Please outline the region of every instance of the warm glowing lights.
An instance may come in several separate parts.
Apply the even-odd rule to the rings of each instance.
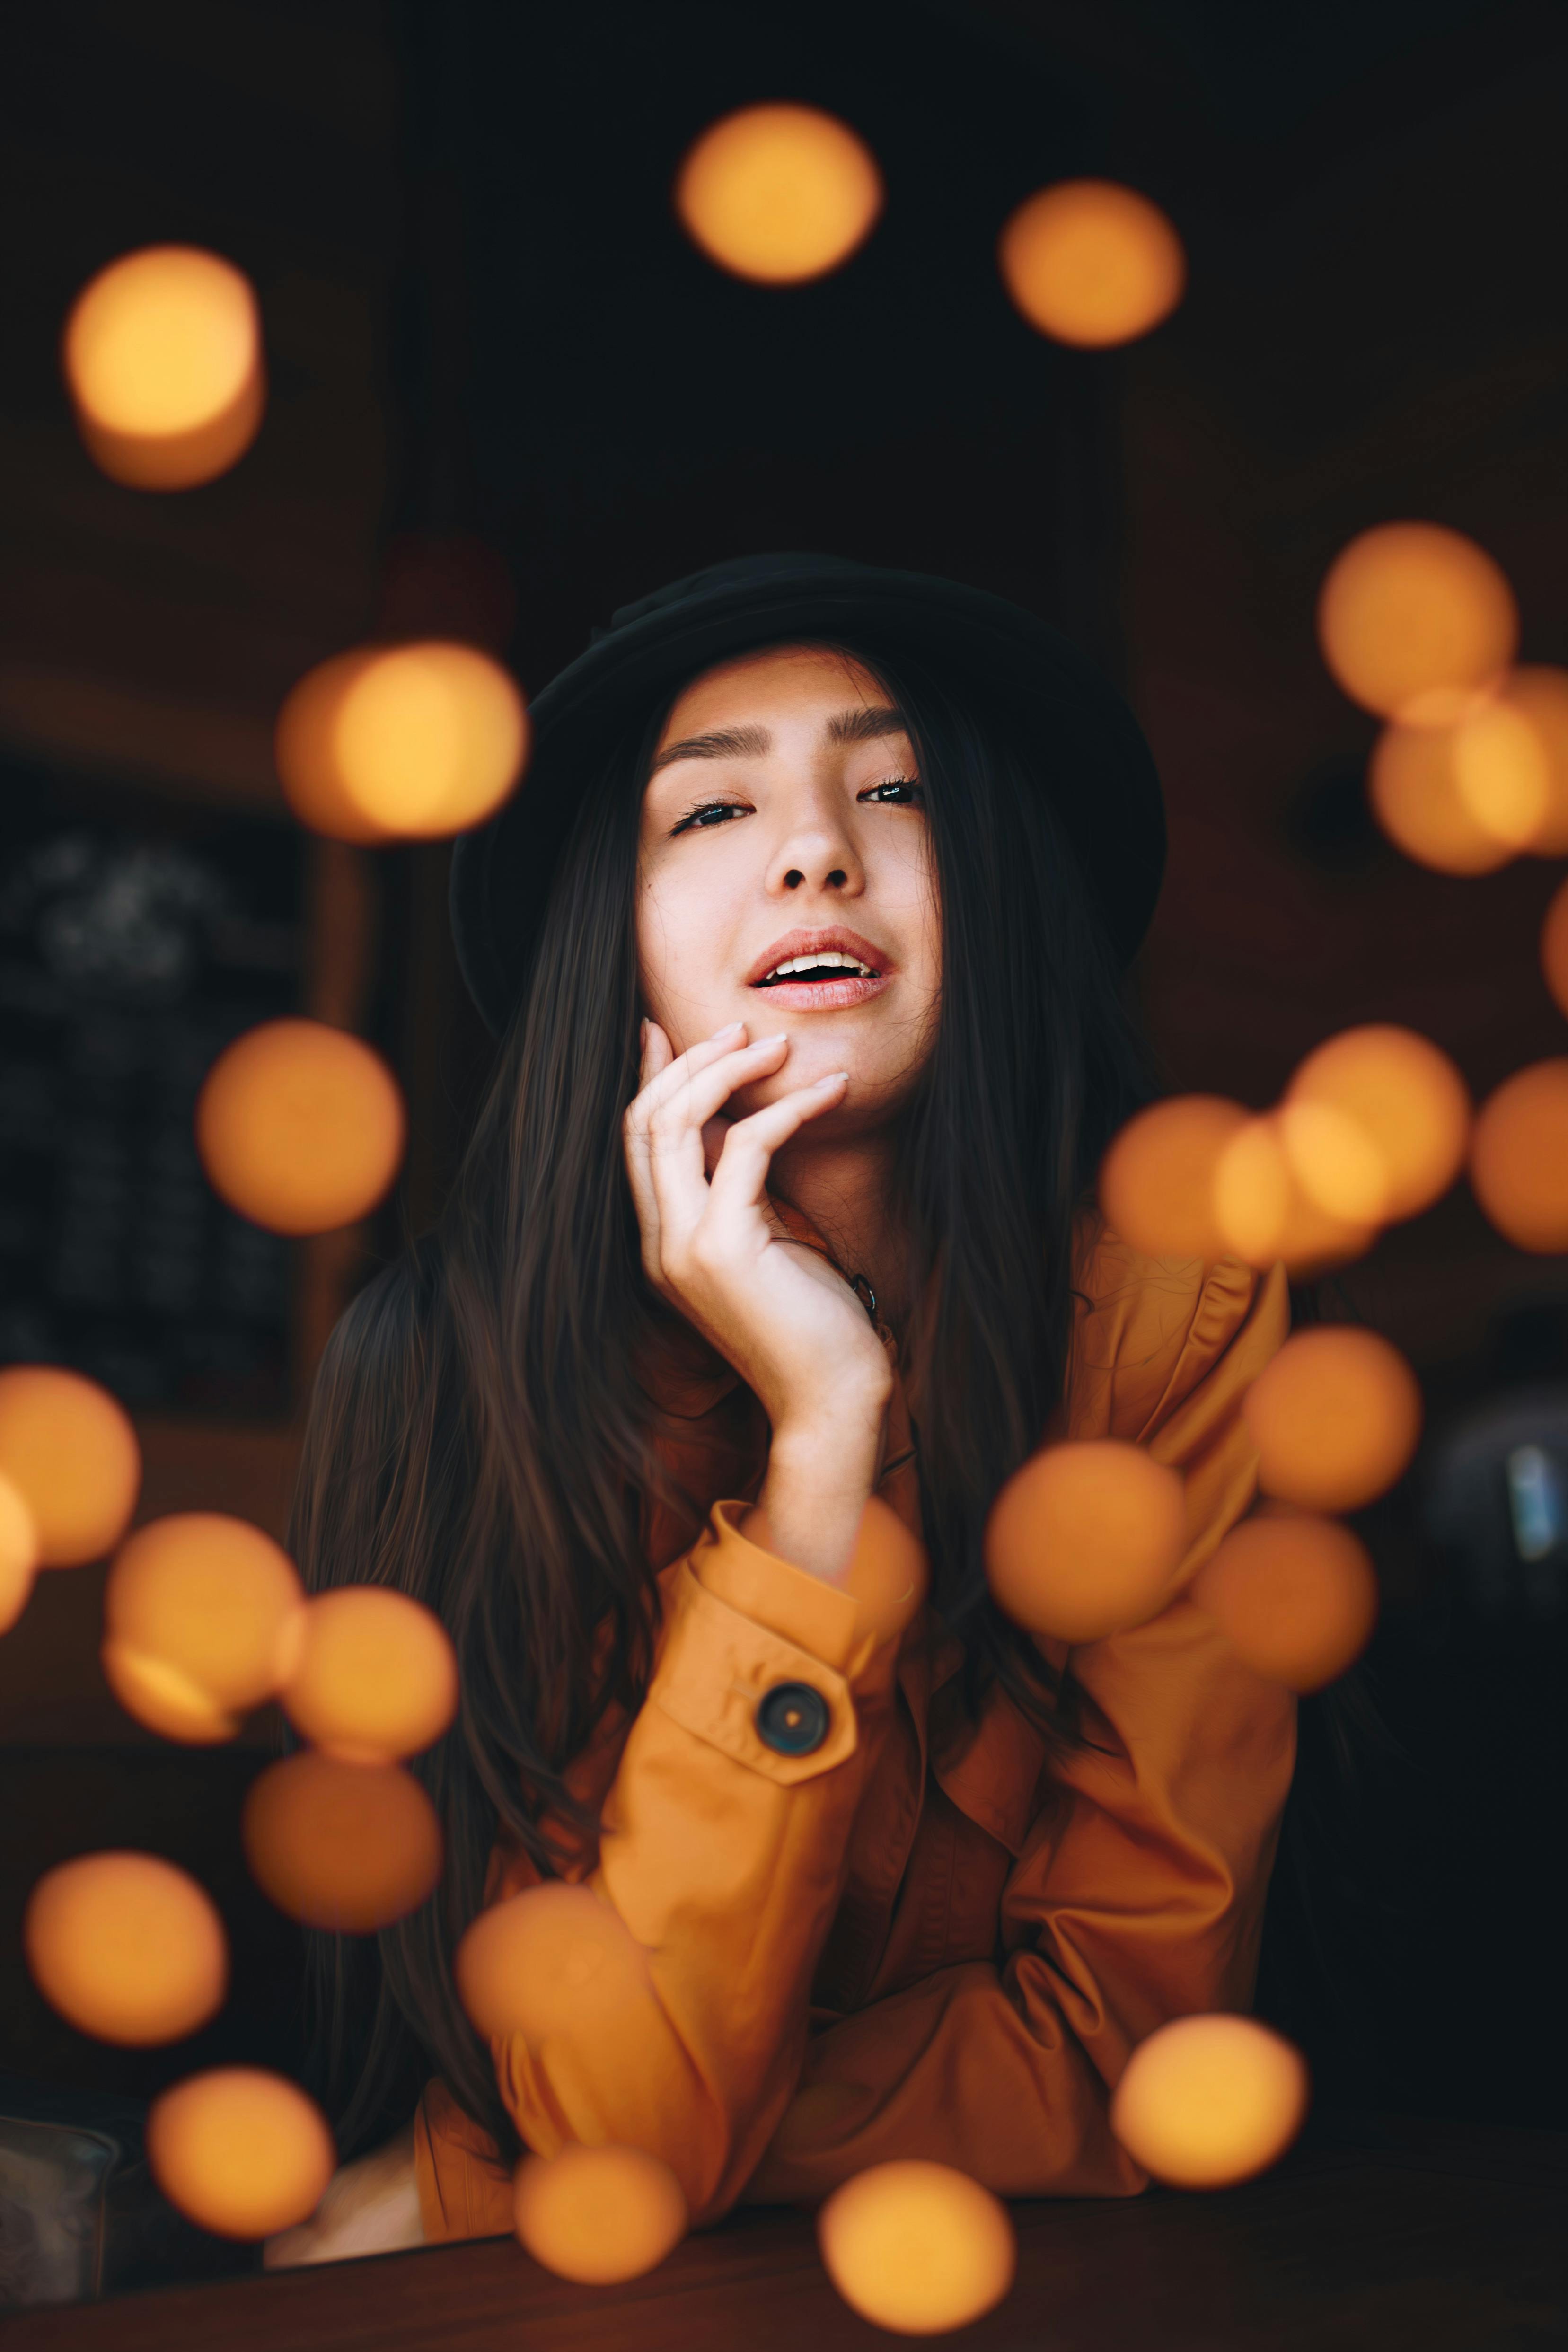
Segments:
[[[1278,2161],[1297,2136],[1306,2115],[1310,2085],[1304,2060],[1290,2043],[1251,2018],[1207,2012],[1179,2018],[1152,2032],[1133,2052],[1113,2095],[1110,2116],[1115,2134],[1137,2163],[1157,2179],[1174,2187],[1199,2189],[1221,2188],[1250,2179]]]
[[[1007,292],[1028,322],[1059,342],[1099,349],[1121,344],[1148,333],[1175,309],[1184,290],[1186,266],[1182,242],[1165,214],[1145,196],[1118,183],[1087,179],[1061,183],[1030,196],[1009,218],[999,239],[998,264]]]
[[[793,284],[820,277],[844,264],[868,235],[883,206],[883,185],[877,163],[861,140],[841,121],[818,110],[792,103],[749,106],[717,121],[696,141],[682,163],[674,189],[675,209],[690,237],[710,259],[738,277],[768,284]]]
[[[1184,1498],[1179,1475],[1135,1445],[1113,1440],[1087,1440],[1051,1444],[1032,1457],[1005,1486],[993,1507],[985,1531],[985,1561],[992,1593],[1006,1614],[1038,1635],[1074,1643],[1089,1643],[1148,1620],[1167,1601],[1184,1542]]]
[[[1522,719],[1478,696],[1471,715],[1447,726],[1390,725],[1374,746],[1369,774],[1369,799],[1381,828],[1406,856],[1436,871],[1471,877],[1497,870],[1526,846],[1548,811],[1546,764],[1532,732]]]
[[[31,1592],[38,1562],[38,1533],[36,1519],[22,1493],[10,1478],[0,1471],[0,1633],[9,1630],[22,1613]]]
[[[432,641],[340,655],[309,673],[291,692],[279,714],[274,749],[280,780],[295,814],[318,832],[353,841],[445,837],[485,821],[515,788],[526,758],[530,730],[521,696],[508,671],[483,652],[460,643]]]
[[[1423,1423],[1421,1393],[1414,1374],[1400,1352],[1373,1332],[1339,1326],[1306,1329],[1291,1338],[1247,1391],[1243,1415],[1259,1454],[1259,1483],[1265,1493],[1310,1510],[1332,1513],[1360,1509],[1391,1486],[1408,1466]]]
[[[167,2200],[201,2228],[231,2239],[256,2241],[302,2222],[316,2210],[335,2168],[336,2154],[332,2135],[318,2107],[300,2089],[279,2075],[249,2067],[225,2067],[190,2077],[156,2099],[144,2127],[147,2159],[154,2179]]]
[[[259,1529],[230,1516],[205,1512],[173,1515],[137,1530],[115,1558],[105,1591],[103,1665],[111,1687],[130,1713],[166,1737],[201,1744],[234,1737],[245,1714],[276,1695],[293,1668],[302,1634],[305,1612],[300,1582],[286,1553]]]
[[[1543,922],[1541,943],[1542,965],[1548,987],[1561,1010],[1568,1016],[1568,882],[1564,882],[1552,898]]]
[[[1100,1202],[1112,1232],[1133,1248],[1150,1256],[1210,1261],[1225,1254],[1226,1245],[1215,1217],[1215,1177],[1223,1150],[1247,1123],[1247,1113],[1238,1105],[1215,1096],[1184,1096],[1156,1104],[1135,1116],[1118,1134],[1106,1155],[1100,1174]]]
[[[27,1903],[22,1936],[28,1968],[43,1996],[73,2025],[100,2040],[131,2046],[154,2045],[181,2039],[205,2024],[223,2004],[228,1979],[228,1946],[219,1916],[205,1892],[185,1873],[150,1854],[108,1851],[60,1864],[37,1882]]]
[[[1469,1169],[1471,1184],[1488,1217],[1503,1234],[1521,1249],[1541,1254],[1568,1253],[1568,1058],[1554,1058],[1531,1065],[1501,1084],[1483,1105],[1476,1119]]]
[[[258,1885],[279,1908],[302,1923],[347,1934],[370,1933],[414,1911],[436,1887],[443,1865],[440,1825],[427,1794],[408,1771],[400,1766],[356,1764],[306,1750],[270,1766],[253,1782],[242,1814],[241,1835],[247,1864]]]
[[[191,247],[144,247],[108,266],[79,294],[65,328],[63,365],[83,440],[101,469],[118,481],[146,489],[174,489],[199,485],[226,471],[248,447],[260,424],[265,400],[259,315],[253,289],[242,273],[215,254]]]
[[[634,2147],[566,2145],[552,2160],[531,2155],[520,2163],[513,2177],[516,2236],[533,2259],[560,2276],[588,2284],[612,2284],[641,2276],[663,2261],[687,2233],[689,2214],[684,2194],[672,2170],[658,2158]]]
[[[1293,1512],[1258,1516],[1232,1530],[1193,1583],[1192,1599],[1217,1621],[1237,1654],[1258,1674],[1303,1694],[1321,1688],[1346,1670],[1370,1641],[1378,1614],[1378,1587],[1366,1549],[1350,1530],[1333,1519]]]
[[[1279,1113],[1249,1119],[1221,1152],[1215,1170],[1214,1198],[1215,1219],[1228,1250],[1247,1264],[1262,1269],[1281,1261],[1291,1273],[1306,1275],[1363,1255],[1373,1237],[1372,1224],[1337,1215],[1314,1201],[1300,1180]],[[1304,1135],[1299,1128],[1292,1139],[1298,1156],[1312,1130]],[[1342,1141],[1342,1128],[1332,1132]]]
[[[350,1224],[370,1213],[395,1179],[405,1148],[406,1122],[402,1095],[387,1066],[372,1049],[343,1031],[313,1021],[283,1018],[252,1028],[221,1054],[205,1080],[195,1110],[195,1140],[210,1182],[226,1202],[259,1225],[290,1235],[316,1234]]]
[[[618,1915],[587,1885],[553,1881],[498,1902],[480,1913],[461,1938],[454,1958],[454,1979],[461,2003],[477,2030],[489,2041],[518,2033],[537,2049],[561,2031],[602,2034],[632,2030],[649,1992],[644,1956]]]
[[[1399,522],[1367,530],[1342,551],[1325,577],[1317,610],[1320,642],[1327,666],[1346,695],[1375,712],[1415,725],[1447,725],[1462,715],[1464,698],[1498,681],[1513,658],[1520,624],[1514,597],[1501,569],[1479,547],[1458,532],[1429,523]]]
[[[1285,1144],[1295,1172],[1320,1206],[1348,1217],[1395,1221],[1414,1216],[1441,1196],[1457,1179],[1463,1166],[1472,1109],[1467,1087],[1448,1055],[1415,1032],[1378,1023],[1344,1031],[1310,1053],[1299,1066],[1287,1091]],[[1288,1115],[1306,1109],[1335,1115],[1314,1129],[1298,1118],[1293,1133]]]
[[[298,1732],[321,1748],[354,1762],[393,1762],[425,1749],[447,1729],[458,1710],[458,1666],[449,1639],[438,1619],[414,1599],[383,1587],[359,1585],[324,1593],[308,1604],[297,1663],[283,1692],[283,1704]]]
[[[821,2259],[836,2289],[851,2308],[878,2327],[912,2335],[935,2335],[963,2327],[999,2304],[1012,2286],[1016,2263],[1016,2237],[1010,2216],[1000,2200],[967,2174],[939,2163],[901,2158],[868,2168],[845,2182],[825,2201],[816,2219]]]
[[[112,1549],[131,1518],[141,1483],[141,1453],[129,1417],[105,1389],[77,1374],[49,1366],[22,1365],[0,1370],[0,1468],[23,1499],[36,1524],[39,1565],[58,1568],[85,1564]]]
[[[1526,666],[1514,669],[1500,690],[1502,702],[1529,724],[1544,761],[1547,781],[1547,805],[1527,845],[1532,855],[1554,857],[1568,854],[1568,672],[1544,667]]]
[[[929,1558],[922,1544],[887,1503],[873,1494],[864,1507],[854,1551],[845,1584],[856,1602],[858,1629],[878,1643],[896,1638],[921,1610],[929,1582]]]

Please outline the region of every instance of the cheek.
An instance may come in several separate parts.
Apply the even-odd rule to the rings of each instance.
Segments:
[[[733,1015],[731,1008],[701,1027],[709,1005],[719,1002],[726,991],[725,941],[712,892],[682,875],[656,870],[639,882],[637,921],[639,975],[647,1010],[670,1037],[679,1052]]]

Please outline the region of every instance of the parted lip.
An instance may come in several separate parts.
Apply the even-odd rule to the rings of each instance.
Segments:
[[[893,968],[890,957],[863,936],[842,925],[792,929],[774,940],[753,963],[746,976],[746,985],[758,987],[779,962],[817,951],[833,950],[853,956],[879,976],[884,976]]]

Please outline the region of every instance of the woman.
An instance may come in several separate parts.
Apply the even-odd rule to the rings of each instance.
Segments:
[[[1294,1703],[1235,1662],[1213,1624],[1183,1598],[1144,1626],[1072,1652],[1023,1636],[988,1599],[982,1531],[997,1488],[1051,1435],[1134,1439],[1186,1478],[1191,1571],[1251,1503],[1255,1472],[1238,1404],[1288,1326],[1283,1276],[1138,1258],[1088,1206],[1104,1143],[1147,1091],[1117,980],[1150,915],[1163,852],[1157,782],[1130,714],[1064,642],[1017,609],[957,585],[806,556],[723,565],[633,607],[536,701],[534,759],[523,792],[454,859],[454,921],[466,977],[502,1042],[491,1090],[441,1226],[361,1295],[337,1328],[318,1383],[294,1541],[310,1583],[392,1581],[440,1611],[459,1654],[462,1716],[421,1768],[447,1826],[447,1879],[436,1900],[380,1937],[378,1981],[361,1987],[346,1947],[333,1953],[333,2053],[359,2072],[343,2144],[418,2103],[414,2126],[340,2173],[313,2223],[272,2245],[269,2261],[306,2261],[510,2227],[510,2163],[573,2141],[634,2141],[673,2166],[699,2225],[742,2200],[806,2201],[892,2155],[942,2158],[1008,2195],[1136,2193],[1146,2179],[1109,2131],[1108,2098],[1135,2042],[1174,2014],[1250,2004],[1265,1895],[1294,1758]],[[453,1996],[451,1950],[482,1905],[555,1874],[587,1882],[643,1948],[654,1997],[634,2029],[481,2045]],[[859,1580],[870,1496],[895,1512],[931,1580],[875,1622]]]

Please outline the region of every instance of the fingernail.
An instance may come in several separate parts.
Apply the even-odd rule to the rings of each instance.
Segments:
[[[841,1080],[847,1080],[847,1071],[841,1070],[827,1075],[815,1082],[819,1087],[826,1087],[835,1084]]]
[[[760,1046],[773,1046],[787,1042],[788,1033],[778,1033],[773,1035],[756,1042]]]
[[[713,1034],[713,1038],[709,1042],[716,1042],[720,1039],[735,1034],[742,1029],[744,1024],[742,1021],[736,1020],[725,1024]]]

